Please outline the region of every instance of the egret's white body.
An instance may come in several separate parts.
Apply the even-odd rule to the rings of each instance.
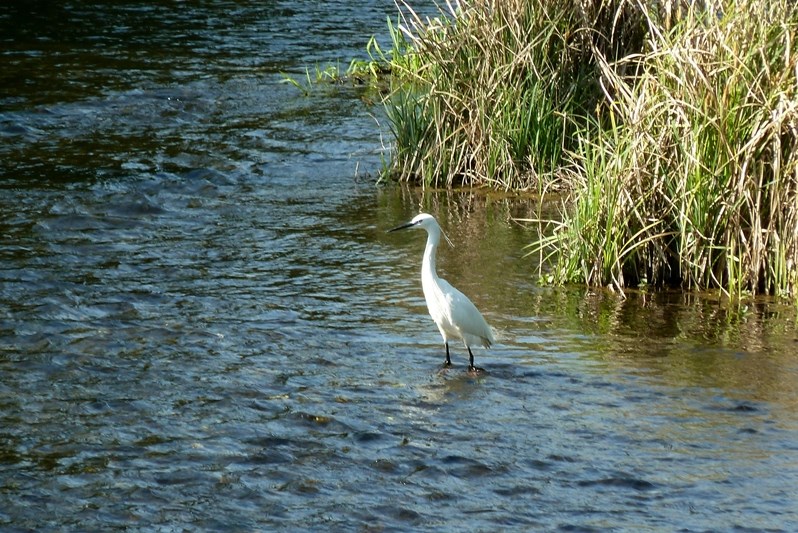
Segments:
[[[394,231],[407,228],[419,228],[427,230],[428,236],[422,262],[421,278],[423,291],[430,315],[437,326],[443,338],[446,351],[446,366],[451,364],[448,344],[450,340],[460,339],[468,349],[470,360],[469,371],[482,370],[475,367],[471,346],[480,345],[488,349],[495,341],[492,330],[474,304],[461,292],[436,274],[436,255],[442,233],[441,228],[433,216],[422,212],[409,222],[388,231]]]

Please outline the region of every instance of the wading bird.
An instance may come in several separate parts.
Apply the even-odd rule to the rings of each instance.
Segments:
[[[457,339],[462,340],[468,351],[470,360],[468,372],[484,372],[484,370],[474,366],[474,357],[470,346],[479,345],[488,348],[495,342],[492,330],[474,304],[462,293],[436,274],[436,255],[442,232],[439,225],[432,215],[421,213],[408,222],[389,230],[391,232],[408,228],[420,228],[427,231],[428,236],[422,262],[421,277],[423,291],[430,315],[437,326],[443,338],[446,351],[445,367],[451,366],[448,341]]]

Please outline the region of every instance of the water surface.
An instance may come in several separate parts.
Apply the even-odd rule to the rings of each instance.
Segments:
[[[280,75],[357,57],[396,7],[384,2],[128,2],[11,3],[0,6],[1,65],[0,134],[0,524],[3,530],[225,530],[481,531],[506,530],[635,531],[790,531],[798,521],[798,365],[794,307],[762,300],[737,313],[713,295],[631,293],[627,299],[599,290],[542,287],[523,247],[536,233],[512,220],[536,215],[538,204],[532,198],[465,191],[429,192],[374,185],[386,132],[381,111],[364,103],[363,90],[345,85],[319,88],[305,97]],[[465,350],[453,345],[454,368],[442,373],[443,345],[424,307],[419,278],[423,233],[384,233],[422,209],[434,213],[456,246],[440,249],[440,273],[474,299],[501,338],[495,349],[475,353],[487,376],[469,377]]]

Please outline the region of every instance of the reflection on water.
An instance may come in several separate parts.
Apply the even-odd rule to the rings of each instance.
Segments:
[[[0,132],[0,525],[5,530],[191,529],[237,531],[319,529],[348,530],[789,530],[796,521],[798,406],[795,310],[772,302],[756,302],[740,313],[710,295],[632,293],[625,301],[605,291],[538,286],[534,259],[522,256],[535,231],[513,221],[538,215],[536,199],[470,191],[422,191],[379,186],[354,174],[379,168],[380,132],[354,89],[339,86],[304,98],[282,82],[278,70],[299,71],[315,61],[333,61],[356,54],[394,8],[383,3],[219,2],[200,3],[115,3],[3,4],[0,9],[4,43]],[[424,235],[384,233],[421,209],[434,213],[455,245],[439,250],[440,272],[472,298],[499,333],[500,345],[475,354],[489,375],[469,377],[464,349],[453,347],[454,368],[443,372],[440,336],[426,313],[419,277]]]

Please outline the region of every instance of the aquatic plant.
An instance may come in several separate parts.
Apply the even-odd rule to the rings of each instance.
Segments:
[[[325,66],[315,65],[312,75],[310,68],[306,68],[304,77],[297,78],[287,73],[281,73],[284,82],[295,87],[306,96],[310,95],[316,87],[343,84],[349,83],[382,93],[388,92],[390,85],[389,81],[393,68],[392,51],[384,52],[373,35],[365,46],[368,59],[358,58],[353,58],[346,69],[342,69],[340,63],[332,63]],[[388,22],[389,30],[393,31],[393,25],[389,17]]]
[[[441,11],[439,18],[421,18],[405,3],[401,4],[403,14],[397,31],[392,31],[394,72],[402,75],[387,103],[387,114],[394,137],[393,158],[384,173],[394,179],[419,182],[429,186],[482,185],[506,189],[533,188],[561,179],[583,115],[590,114],[603,97],[598,84],[598,64],[593,60],[594,47],[613,59],[641,46],[643,18],[635,25],[618,23],[635,17],[635,12],[627,2],[585,2],[580,6],[569,0],[544,1],[507,0],[499,2],[471,2],[447,3],[448,11]],[[397,58],[408,59],[402,65]]]
[[[723,0],[647,2],[510,0],[506,1],[449,3],[439,18],[423,20],[405,4],[394,40],[393,73],[402,72],[387,101],[387,114],[395,142],[385,175],[429,186],[480,185],[505,189],[568,190],[561,221],[549,221],[545,236],[531,246],[552,283],[583,282],[622,290],[640,284],[716,287],[732,295],[767,293],[797,296],[798,273],[798,170],[795,153],[798,140],[797,7],[787,0]],[[402,57],[412,59],[398,69],[394,64]]]
[[[798,273],[798,43],[798,13],[792,3],[785,1],[724,2],[687,10],[671,30],[664,29],[649,12],[649,49],[644,55],[599,62],[610,120],[581,139],[574,158],[572,205],[564,210],[564,221],[531,249],[554,260],[552,279],[556,282],[582,281],[594,285],[609,285],[618,289],[639,284],[678,284],[687,288],[716,287],[731,295],[766,293],[795,296]],[[622,75],[631,64],[636,75]]]

